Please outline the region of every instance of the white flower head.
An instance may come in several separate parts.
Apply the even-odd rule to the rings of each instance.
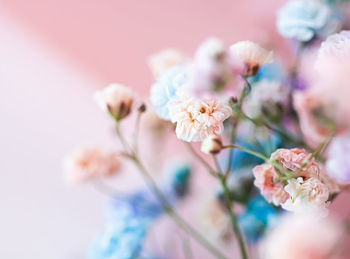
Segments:
[[[232,55],[242,62],[245,66],[245,70],[243,76],[247,77],[248,76],[252,76],[256,75],[260,68],[262,64],[267,63],[271,63],[273,60],[273,52],[267,50],[255,43],[250,41],[240,41],[230,46],[230,51]]]
[[[213,134],[221,135],[223,128],[223,121],[232,115],[232,110],[227,102],[213,98],[201,100],[186,96],[182,96],[181,98],[171,101],[168,106],[171,121],[176,124],[176,133],[178,138],[184,141],[191,142],[191,141],[195,142],[202,141],[207,137]]]

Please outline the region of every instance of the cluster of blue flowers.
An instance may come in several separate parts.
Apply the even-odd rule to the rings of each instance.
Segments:
[[[287,38],[295,39],[301,42],[307,42],[313,39],[315,36],[327,34],[334,32],[339,26],[341,22],[341,19],[338,14],[325,3],[320,1],[294,0],[289,2],[279,10],[277,21],[277,26],[281,35]]]
[[[107,227],[103,235],[98,238],[88,252],[88,259],[133,259],[137,258],[150,259],[158,258],[153,255],[148,254],[143,248],[143,242],[150,227],[155,221],[164,211],[161,202],[156,198],[154,194],[147,189],[123,196],[115,196],[111,202]],[[189,167],[185,165],[176,168],[171,175],[171,179],[166,181],[162,187],[161,187],[169,203],[173,205],[188,192],[189,182],[191,172]]]

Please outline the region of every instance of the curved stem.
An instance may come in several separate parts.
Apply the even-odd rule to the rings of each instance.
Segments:
[[[215,170],[199,155],[195,150],[192,145],[188,142],[183,142],[184,144],[193,156],[204,166],[213,177],[217,177],[217,174]]]
[[[267,162],[269,162],[269,158],[259,153],[249,149],[239,146],[232,144],[230,145],[223,146],[223,149],[228,148],[235,148],[252,155],[261,159]]]
[[[164,210],[174,221],[177,225],[192,236],[196,241],[207,249],[211,253],[218,258],[225,259],[226,257],[216,248],[208,241],[196,230],[184,220],[182,218],[171,206],[163,194],[157,186],[155,182],[151,176],[143,165],[135,155],[130,157],[135,163],[144,177],[150,187],[154,193],[161,202]]]

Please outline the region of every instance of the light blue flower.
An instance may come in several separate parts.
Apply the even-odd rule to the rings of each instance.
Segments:
[[[107,226],[103,234],[96,240],[88,251],[87,258],[90,259],[133,259],[137,258],[152,259],[158,258],[148,253],[143,247],[143,242],[146,237],[148,230],[158,217],[164,213],[162,204],[153,193],[148,188],[146,189],[137,191],[128,195],[116,196],[112,199],[108,212],[108,221]],[[173,169],[168,179],[164,179],[160,187],[167,200],[171,205],[175,205],[177,201],[187,193],[189,186],[189,181],[191,172],[188,166],[182,165]]]
[[[178,65],[169,68],[160,74],[156,82],[152,85],[150,95],[150,99],[154,109],[155,113],[161,118],[165,120],[170,120],[168,108],[168,104],[170,100],[172,100],[177,97],[178,91],[184,84],[188,80],[187,69],[187,65]]]
[[[327,23],[330,22],[332,16],[331,11],[328,5],[319,1],[297,0],[290,1],[284,6],[279,10],[277,20],[277,26],[279,31],[281,35],[288,38],[292,38],[302,42],[307,42],[311,40],[319,31],[323,30],[327,27]]]

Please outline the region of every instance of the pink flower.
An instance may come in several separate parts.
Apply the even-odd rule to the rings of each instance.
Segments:
[[[273,59],[273,52],[268,51],[257,44],[253,42],[249,41],[240,41],[230,46],[230,51],[232,55],[242,62],[245,66],[245,70],[243,73],[244,77],[252,76],[256,75],[260,68],[262,64],[267,63],[271,63]]]
[[[123,119],[125,117],[131,112],[131,108],[135,97],[133,91],[129,88],[123,85],[117,84],[111,84],[102,90],[95,93],[94,98],[97,103],[101,108],[103,110],[109,113],[117,120]]]
[[[338,255],[340,249],[345,248],[344,235],[340,224],[332,218],[315,218],[311,215],[305,215],[295,214],[284,216],[274,229],[267,233],[267,235],[261,246],[261,257],[264,259],[315,259],[344,258]]]
[[[155,78],[157,78],[160,73],[172,66],[180,64],[185,63],[186,59],[186,57],[180,52],[175,49],[168,48],[154,54],[150,56],[148,60],[148,64],[152,73]]]
[[[253,173],[255,177],[254,185],[261,191],[261,193],[268,202],[272,203],[277,206],[285,202],[289,197],[288,193],[284,189],[284,184],[278,180],[279,176],[271,164],[263,164],[257,166],[253,168]]]
[[[67,179],[69,183],[77,184],[98,178],[111,176],[119,171],[120,165],[119,159],[116,153],[112,151],[102,149],[98,147],[90,146],[86,147],[82,147],[74,151],[68,156],[64,159],[64,167],[66,174]]]
[[[223,121],[232,115],[232,109],[227,103],[214,98],[201,100],[184,96],[179,99],[171,101],[168,106],[170,115],[171,121],[176,124],[176,133],[178,138],[184,141],[191,142],[191,141],[195,142],[202,141],[210,135],[215,134],[220,135],[223,130]]]
[[[328,177],[323,169],[310,154],[303,149],[297,148],[291,149],[278,149],[270,156],[270,162],[255,167],[253,171],[255,178],[254,184],[260,189],[261,193],[267,201],[271,202],[276,205],[281,205],[284,209],[292,211],[325,211],[329,196],[333,193],[339,192],[339,187]]]
[[[332,178],[336,180],[340,184],[350,184],[350,161],[349,157],[350,149],[350,134],[345,134],[343,135],[339,135],[334,138],[329,146],[327,153],[327,158],[326,165],[327,171]]]
[[[291,149],[279,149],[274,152],[271,156],[271,161],[277,161],[283,168],[288,170],[292,173],[295,178],[301,176],[305,178],[316,177],[320,176],[320,169],[314,158],[304,149],[296,148]]]

